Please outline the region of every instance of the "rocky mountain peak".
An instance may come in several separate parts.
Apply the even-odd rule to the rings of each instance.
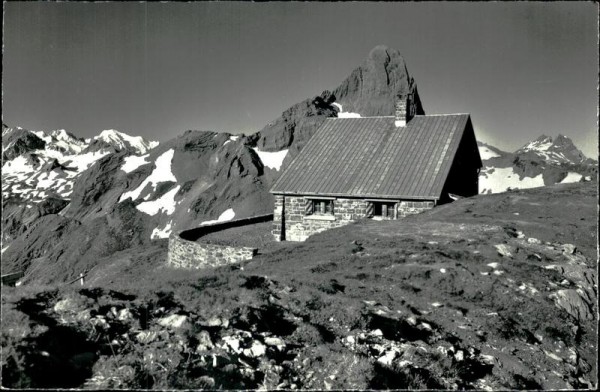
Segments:
[[[526,144],[515,152],[518,155],[526,155],[532,158],[536,158],[555,163],[579,164],[583,162],[587,159],[583,153],[575,146],[571,139],[561,134],[560,134],[554,139],[548,135],[543,135]]]
[[[552,137],[544,134],[541,135],[535,139],[534,140],[534,141],[543,142],[551,142],[553,141]]]
[[[553,147],[557,148],[560,147],[574,147],[574,145],[571,139],[561,134],[559,134],[556,139],[554,139],[553,143]]]
[[[327,117],[337,117],[342,108],[344,113],[349,113],[355,116],[372,116],[393,115],[396,96],[400,94],[412,93],[417,114],[425,114],[420,99],[414,79],[409,75],[405,61],[398,50],[389,48],[383,45],[378,45],[371,50],[365,60],[336,88],[332,91],[327,90],[314,98],[305,100],[283,111],[280,117],[272,121],[261,130],[258,135],[258,148],[265,151],[278,151],[289,149],[284,166],[292,160]]]
[[[417,107],[417,114],[425,114],[423,109],[414,79],[410,76],[404,59],[398,50],[390,48],[384,45],[379,45],[372,49],[364,62],[357,68],[350,75],[333,93],[337,98],[337,102],[343,105],[345,111],[358,113],[363,116],[393,115],[395,97],[400,94],[412,93]]]
[[[150,142],[139,136],[134,137],[122,132],[112,129],[103,131],[92,139],[89,146],[86,150],[91,152],[105,149],[117,152],[124,150],[128,150],[138,154],[144,154],[159,144],[156,142]]]
[[[46,147],[46,142],[42,139],[33,133],[19,127],[14,128],[3,128],[2,139],[2,157],[3,161],[11,160],[19,156],[36,150],[43,149]]]
[[[60,130],[55,130],[51,132],[51,136],[59,140],[67,141],[75,139],[76,140],[81,140],[75,136],[71,133],[67,131],[64,129],[58,129]]]

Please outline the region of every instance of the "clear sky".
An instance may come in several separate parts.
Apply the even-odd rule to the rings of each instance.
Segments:
[[[598,64],[598,5],[588,2],[358,3],[124,3],[4,3],[3,102],[3,122],[36,130],[66,129],[84,138],[112,128],[162,142],[189,129],[224,131],[233,133],[257,131],[291,105],[338,86],[378,43],[400,50],[411,74],[416,80],[426,114],[462,112],[471,113],[478,138],[505,150],[514,150],[540,134],[569,136],[589,156],[597,158]]]

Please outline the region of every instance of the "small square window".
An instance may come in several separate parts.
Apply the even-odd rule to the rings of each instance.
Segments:
[[[373,216],[375,217],[386,218],[390,219],[394,218],[395,206],[396,203],[386,202],[372,202],[373,206]]]
[[[333,215],[334,209],[333,200],[311,199],[306,201],[306,215],[312,215],[310,214],[319,215]]]

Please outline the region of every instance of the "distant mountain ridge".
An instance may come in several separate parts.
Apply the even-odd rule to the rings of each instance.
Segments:
[[[124,133],[112,129],[102,131],[99,135],[94,137],[90,142],[87,148],[88,152],[96,151],[104,149],[111,149],[117,152],[124,150],[134,151],[138,154],[145,154],[160,143],[152,141],[146,141],[142,136],[133,137]]]
[[[141,137],[132,137],[116,131],[103,131],[100,135],[89,141],[78,137],[63,129],[49,132],[39,131],[30,131],[19,127],[15,128],[10,128],[3,124],[2,142],[3,158],[2,176],[3,182],[3,199],[14,195],[26,201],[39,202],[47,196],[62,198],[69,198],[75,178],[108,153],[123,151],[128,154],[144,154],[159,143],[146,141]],[[18,184],[17,188],[12,186]]]
[[[574,145],[571,139],[561,134],[559,134],[555,140],[549,136],[543,135],[525,145],[516,151],[515,154],[523,155],[530,153],[551,163],[562,163],[577,164],[585,162],[588,158]]]
[[[558,135],[556,139],[545,135],[541,136],[527,143],[513,153],[503,151],[482,142],[478,142],[480,154],[484,165],[480,174],[480,193],[496,193],[514,189],[522,189],[550,185],[558,183],[568,183],[584,181],[590,181],[597,177],[597,161],[586,157],[574,144],[571,139],[563,135]]]

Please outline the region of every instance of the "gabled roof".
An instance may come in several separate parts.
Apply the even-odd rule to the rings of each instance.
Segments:
[[[272,187],[271,192],[278,194],[321,195],[384,198],[431,199],[439,198],[465,129],[471,126],[469,114],[449,114],[451,115],[415,116],[405,127],[395,128],[395,117],[334,118],[327,119]]]

